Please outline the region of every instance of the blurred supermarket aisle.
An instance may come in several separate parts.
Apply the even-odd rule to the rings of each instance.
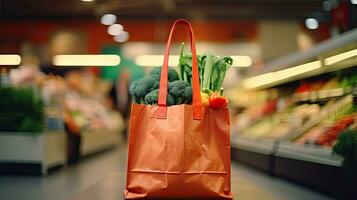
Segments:
[[[0,199],[6,199],[19,200],[23,199],[32,200],[62,200],[69,199],[97,182],[110,173],[117,172],[123,177],[125,176],[126,154],[126,146],[121,145],[121,147],[96,155],[89,157],[76,165],[72,167],[59,169],[52,172],[44,178],[35,176],[20,176],[14,177],[4,176],[0,176]],[[333,199],[311,190],[286,181],[281,179],[275,178],[240,164],[232,163],[232,184],[234,184],[236,179],[243,179],[265,192],[276,200],[299,200],[303,199],[326,200]],[[232,185],[233,189],[241,186],[236,185]],[[234,195],[239,196],[239,194]]]

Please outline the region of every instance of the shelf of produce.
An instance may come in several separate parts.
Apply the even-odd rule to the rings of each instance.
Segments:
[[[42,133],[24,133],[4,132],[0,133],[0,174],[45,174],[52,168],[65,165],[67,161],[67,143],[66,134],[61,130],[53,130]]]
[[[296,144],[289,142],[279,143],[275,156],[275,175],[307,186],[314,189],[331,194],[332,195],[341,197],[345,194],[341,186],[344,184],[343,171],[341,167],[343,159],[341,157],[332,154],[332,149],[327,147],[309,146]]]
[[[81,157],[89,155],[112,148],[119,144],[120,140],[120,132],[118,131],[98,130],[89,130],[91,131],[86,131],[81,134],[80,153]]]
[[[345,95],[351,91],[348,89],[338,88],[334,88],[336,89],[323,90],[315,91],[311,91],[307,92],[297,93],[293,95],[293,100],[298,103],[301,102],[316,102],[324,100],[326,101],[327,99],[341,97]]]
[[[249,140],[244,138],[238,137],[231,137],[231,146],[232,152],[231,156],[232,160],[237,160],[235,161],[241,162],[272,174],[274,173],[274,154],[276,146],[278,142],[277,140]]]

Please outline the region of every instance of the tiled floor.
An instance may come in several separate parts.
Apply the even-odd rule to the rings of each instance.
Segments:
[[[112,172],[119,172],[124,173],[126,158],[126,147],[121,147],[88,158],[82,161],[78,164],[67,168],[63,168],[45,177],[29,176],[0,176],[0,200],[65,200],[69,199],[74,195],[82,191]],[[273,197],[278,200],[324,200],[333,199],[319,193],[286,181],[272,177],[240,164],[232,163],[232,176],[239,176],[260,188]]]

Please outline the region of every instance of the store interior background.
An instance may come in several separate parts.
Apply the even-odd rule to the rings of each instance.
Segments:
[[[0,0],[0,67],[1,71],[0,116],[0,199],[70,199],[115,170],[125,178],[126,142],[130,110],[129,85],[149,72],[152,67],[161,65],[166,42],[171,25],[176,19],[183,18],[191,21],[195,32],[198,54],[210,52],[216,55],[232,56],[234,62],[228,72],[224,83],[225,93],[230,100],[232,161],[233,176],[243,178],[260,189],[273,199],[328,199],[357,197],[351,192],[357,176],[356,170],[347,171],[343,164],[343,158],[331,152],[339,134],[347,130],[356,131],[357,123],[356,91],[357,71],[357,0],[155,0],[55,0],[51,1],[31,0]],[[176,66],[182,41],[189,51],[188,36],[184,30],[178,30],[171,51],[170,66]],[[76,57],[69,59],[62,55],[90,55],[87,57]],[[110,55],[100,60],[95,56]],[[234,188],[240,187],[232,183]]]

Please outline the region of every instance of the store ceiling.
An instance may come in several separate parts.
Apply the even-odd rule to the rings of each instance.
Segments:
[[[302,19],[311,16],[322,18],[327,14],[323,12],[322,5],[323,0],[95,0],[91,2],[84,2],[80,0],[0,0],[1,5],[0,12],[2,20],[29,19],[61,19],[65,18],[72,19],[88,19],[97,17],[105,13],[114,13],[122,19],[156,19],[179,18],[179,17],[199,19]]]

